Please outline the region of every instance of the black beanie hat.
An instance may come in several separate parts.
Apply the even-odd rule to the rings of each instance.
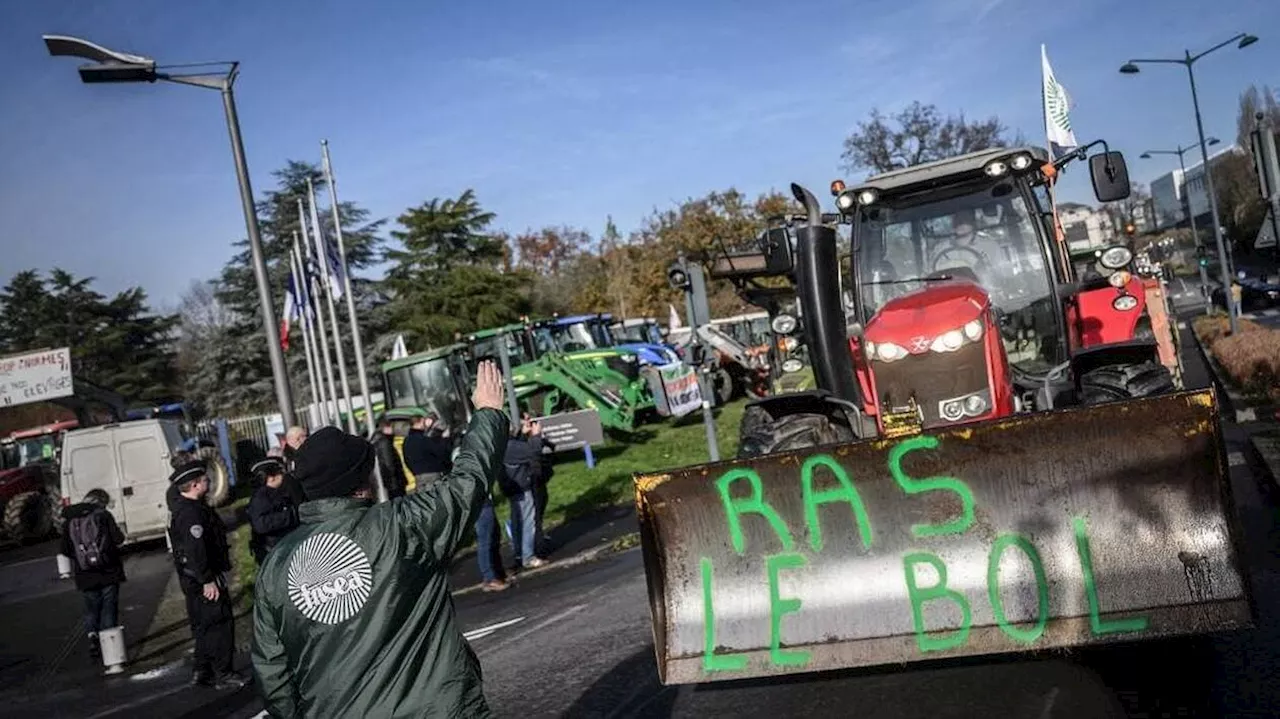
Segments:
[[[295,462],[295,474],[308,500],[349,496],[368,481],[375,459],[374,449],[369,442],[360,437],[346,433],[334,426],[326,426],[310,435],[298,450]]]

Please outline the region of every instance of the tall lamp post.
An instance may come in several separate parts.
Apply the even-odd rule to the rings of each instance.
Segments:
[[[149,82],[164,81],[216,90],[221,93],[230,137],[249,242],[277,400],[282,418],[287,427],[296,424],[292,394],[275,319],[275,313],[252,192],[233,93],[233,85],[238,73],[238,62],[224,62],[189,65],[158,66],[152,58],[107,49],[84,39],[60,35],[44,35],[43,39],[51,55],[78,57],[94,61],[79,67],[80,78],[84,83]],[[226,67],[222,72],[166,73],[166,69],[213,67]]]
[[[1174,155],[1178,156],[1183,186],[1182,193],[1193,238],[1197,251],[1201,248],[1201,243],[1196,225],[1194,212],[1192,212],[1189,193],[1186,188],[1186,172],[1183,157],[1185,153],[1191,150],[1195,146],[1179,147],[1175,150],[1149,150],[1139,155],[1143,159],[1149,159],[1154,155]],[[1207,270],[1199,261],[1199,253],[1197,252],[1197,266],[1199,271],[1202,297],[1207,303],[1209,299]],[[1207,146],[1212,146],[1221,142],[1215,137],[1211,137],[1206,140]]]
[[[1210,53],[1234,43],[1242,49],[1256,42],[1258,38],[1252,34],[1241,33],[1195,55],[1184,49],[1184,58],[1131,59],[1120,67],[1120,72],[1124,74],[1135,74],[1140,71],[1139,64],[1150,63],[1182,64],[1187,68],[1205,176],[1206,185],[1220,265],[1220,273],[1224,294],[1224,300],[1227,306],[1230,332],[1234,333],[1238,329],[1237,310],[1231,291],[1231,274],[1218,209],[1201,116],[1193,71],[1193,64]]]

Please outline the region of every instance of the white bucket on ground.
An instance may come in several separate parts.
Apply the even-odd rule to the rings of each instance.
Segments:
[[[65,555],[59,553],[56,558],[57,562],[58,575],[60,579],[66,579],[70,578],[73,569],[72,560]]]
[[[123,626],[118,626],[101,630],[98,635],[102,652],[102,659],[107,674],[114,674],[122,672],[127,657],[123,635]]]

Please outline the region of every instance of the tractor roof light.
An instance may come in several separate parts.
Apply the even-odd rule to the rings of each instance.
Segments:
[[[796,330],[797,322],[796,317],[786,314],[778,314],[771,322],[771,328],[775,334],[782,335],[789,335]]]
[[[1014,171],[1021,172],[1030,168],[1033,164],[1033,159],[1028,153],[1018,153],[1011,158],[1009,163]]]
[[[852,210],[856,203],[856,198],[851,191],[844,191],[837,195],[836,204],[839,209],[846,212]]]
[[[1106,269],[1111,270],[1116,270],[1126,266],[1133,260],[1133,253],[1129,248],[1122,245],[1115,245],[1102,250],[1098,255],[1099,259],[1099,264]]]
[[[874,189],[864,189],[858,193],[858,203],[863,206],[867,206],[876,202],[878,198],[878,191]]]
[[[846,190],[845,183],[841,180],[837,179],[832,181],[830,186],[831,194],[837,197]]]
[[[1002,159],[998,159],[990,162],[983,168],[984,173],[990,177],[1000,177],[1004,175],[1008,172],[1009,168],[1008,164]]]

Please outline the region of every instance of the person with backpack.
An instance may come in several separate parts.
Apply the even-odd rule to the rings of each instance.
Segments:
[[[285,467],[279,459],[269,458],[253,464],[251,470],[258,484],[246,510],[251,528],[250,548],[259,567],[268,553],[278,540],[298,526],[299,522],[297,506],[285,485]]]
[[[120,549],[125,537],[108,508],[111,499],[105,490],[97,488],[88,492],[83,502],[66,507],[62,512],[65,524],[62,540],[62,554],[73,559],[74,583],[85,599],[85,625],[92,657],[101,658],[101,646],[98,639],[99,632],[118,626],[118,609],[119,587],[126,579]]]

